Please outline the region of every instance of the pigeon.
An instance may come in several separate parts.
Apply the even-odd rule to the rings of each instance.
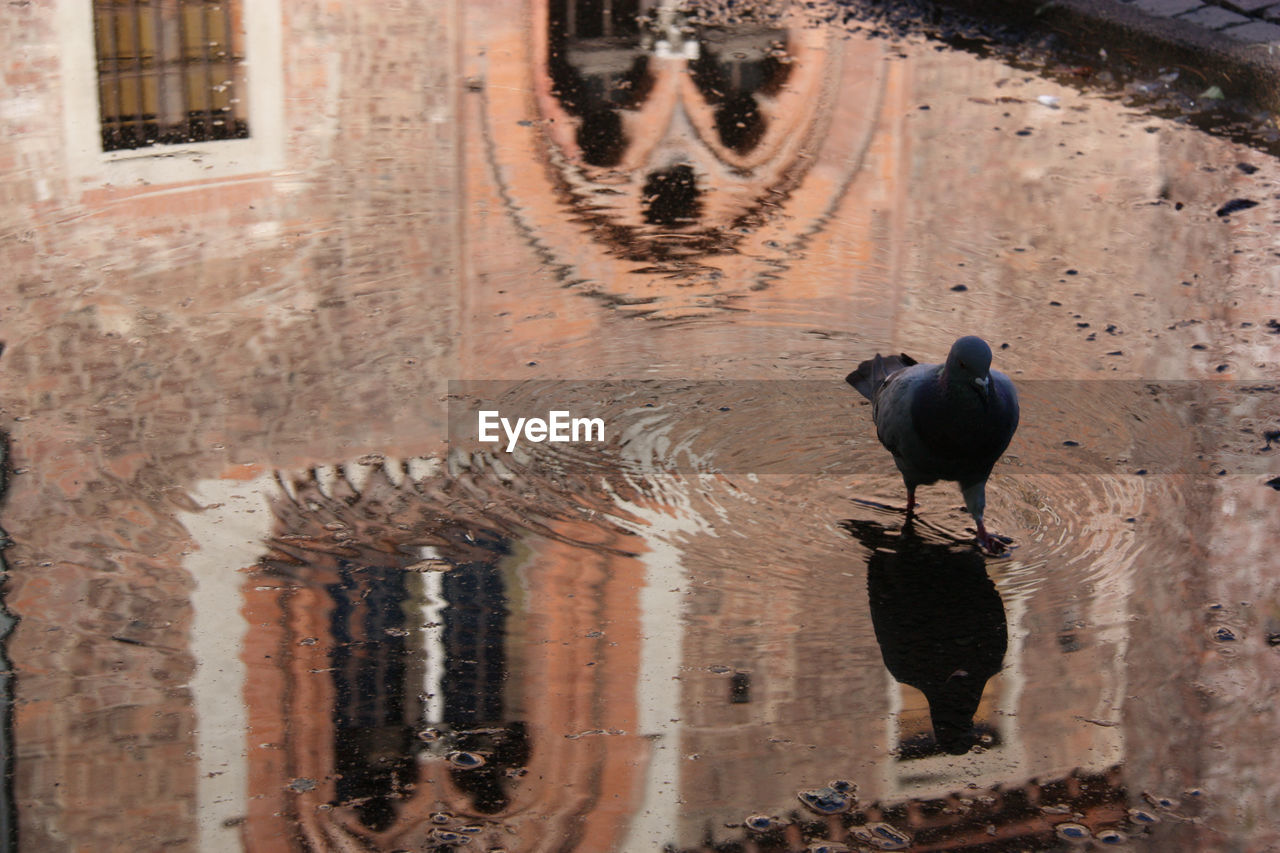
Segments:
[[[992,555],[1004,552],[1005,544],[984,527],[985,485],[994,465],[1008,446],[1019,423],[1019,407],[1016,389],[1007,375],[991,369],[992,349],[979,337],[967,335],[955,341],[944,364],[920,364],[906,354],[865,360],[845,380],[872,403],[872,416],[880,442],[890,451],[907,487],[907,517],[915,510],[915,488],[942,480],[958,482],[968,511],[976,522],[978,546]]]

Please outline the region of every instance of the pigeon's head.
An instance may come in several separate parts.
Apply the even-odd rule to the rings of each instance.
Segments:
[[[972,386],[985,401],[989,394],[989,378],[992,355],[991,349],[984,340],[976,336],[966,336],[958,339],[951,348],[946,361],[945,368],[947,380],[954,383],[961,383]]]

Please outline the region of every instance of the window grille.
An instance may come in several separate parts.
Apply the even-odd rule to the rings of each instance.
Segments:
[[[242,0],[93,0],[103,147],[105,151],[248,137]]]

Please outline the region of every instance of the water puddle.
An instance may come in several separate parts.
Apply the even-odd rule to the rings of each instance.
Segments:
[[[816,7],[534,2],[515,7],[488,1],[373,17],[349,8],[327,23],[288,11],[284,167],[177,182],[98,184],[28,146],[44,189],[3,166],[29,222],[2,245],[19,282],[5,318],[4,640],[5,760],[0,836],[24,849],[624,851],[1265,850],[1280,845],[1274,735],[1280,606],[1272,586],[1280,435],[1277,206],[1280,167],[1265,146],[1245,146],[996,51],[965,51]],[[988,482],[986,525],[1012,545],[1000,558],[983,554],[955,483],[922,486],[909,520],[904,484],[845,374],[878,351],[938,362],[961,334],[981,334],[1020,391],[1021,427]],[[298,118],[324,92],[324,121]]]

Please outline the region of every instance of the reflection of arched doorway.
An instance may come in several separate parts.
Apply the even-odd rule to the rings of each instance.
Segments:
[[[384,477],[377,471],[366,477],[298,475],[274,498],[271,548],[241,590],[244,595],[248,782],[240,834],[248,850],[343,849],[354,842],[370,850],[420,849],[464,831],[478,844],[496,845],[522,821],[570,826],[607,846],[614,844],[626,827],[626,813],[600,791],[627,791],[637,784],[650,744],[633,731],[636,570],[607,542],[601,551],[562,541],[529,543],[520,534],[500,533],[479,514],[451,512],[466,499],[443,497],[449,481]],[[572,603],[584,582],[609,599],[608,618]],[[599,531],[589,527],[565,535],[574,542],[592,542]]]
[[[454,783],[471,797],[473,808],[488,815],[502,810],[510,800],[503,786],[508,772],[524,764],[529,754],[524,722],[508,719],[504,692],[509,678],[506,648],[507,597],[498,561],[505,547],[495,539],[493,559],[462,561],[446,570],[417,575],[398,565],[362,565],[340,560],[337,582],[326,585],[333,602],[330,619],[335,768],[338,774],[334,806],[350,805],[366,827],[381,832],[396,822],[394,803],[416,779],[415,755],[432,747],[439,753],[462,752],[469,756],[453,774]]]

